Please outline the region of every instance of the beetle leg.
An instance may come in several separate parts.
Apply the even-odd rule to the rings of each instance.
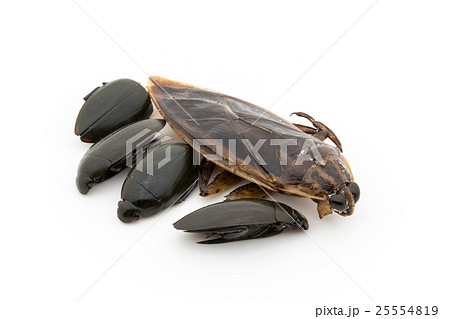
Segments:
[[[314,118],[307,114],[302,112],[295,112],[290,115],[294,114],[300,117],[303,117],[309,120],[317,130],[316,132],[312,132],[311,130],[311,133],[304,131],[307,129],[313,129],[311,128],[306,126],[295,124],[294,125],[306,133],[314,135],[323,132],[325,132],[321,134],[326,134],[326,138],[327,136],[339,149],[342,153],[342,145],[341,143],[333,131],[321,122],[315,120]],[[322,136],[324,135],[320,135],[318,136]]]
[[[273,236],[278,234],[282,232],[286,226],[278,224],[272,224],[270,225],[261,225],[241,226],[237,226],[221,229],[215,229],[199,231],[186,231],[189,232],[194,232],[205,233],[207,236],[207,238],[216,236],[220,237],[197,242],[203,244],[215,244],[224,243],[242,240],[261,238]]]
[[[231,241],[235,241],[241,239],[245,239],[248,237],[249,227],[247,226],[235,226],[227,228],[219,229],[213,229],[205,231],[198,231],[206,234],[207,238],[215,236],[220,236],[219,238],[215,238],[198,242],[198,243],[207,244],[225,243]],[[187,231],[190,232],[198,232],[196,231]]]
[[[267,195],[265,191],[258,185],[254,183],[249,183],[237,188],[225,196],[225,201],[240,199],[247,198],[265,198]]]
[[[242,179],[238,176],[226,170],[224,170],[216,176],[212,182],[202,188],[201,189],[200,196],[208,196],[208,195],[217,193],[233,185],[237,182],[241,180]]]
[[[291,123],[295,126],[304,132],[311,135],[316,138],[322,141],[324,141],[328,136],[327,132],[318,130],[318,129],[302,125],[294,123]]]
[[[333,210],[329,202],[330,201],[316,201],[317,205],[317,209],[320,219],[321,219],[328,215],[332,214]]]
[[[299,124],[293,123],[291,123],[305,133],[313,135],[314,134],[318,132],[319,131],[315,128],[314,128],[307,126]]]
[[[203,193],[206,189],[209,182],[209,180],[214,169],[216,165],[212,162],[208,160],[205,158],[203,158],[198,171],[199,179],[199,188],[201,193]]]
[[[314,137],[322,141],[323,141],[328,137],[328,133],[324,131],[319,131],[316,133],[311,135]]]

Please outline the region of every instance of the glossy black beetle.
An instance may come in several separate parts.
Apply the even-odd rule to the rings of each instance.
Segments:
[[[75,134],[80,136],[82,142],[94,143],[120,128],[131,123],[149,118],[153,109],[148,93],[139,83],[129,79],[119,79],[111,82],[105,82],[103,86],[95,89],[84,98],[85,102],[78,115],[75,126]]]
[[[204,233],[208,236],[220,236],[217,238],[199,242],[200,243],[210,244],[223,243],[234,241],[267,237],[279,234],[286,228],[295,229],[301,228],[307,230],[309,226],[307,220],[302,214],[286,204],[274,202],[262,199],[237,199],[239,200],[227,201],[213,204],[199,209],[195,211],[174,223],[174,227],[179,230],[184,230],[188,232]]]
[[[76,181],[77,187],[81,194],[86,194],[95,183],[99,183],[113,176],[125,168],[127,163],[127,158],[129,158],[129,162],[133,163],[142,153],[147,148],[151,145],[157,146],[158,142],[155,138],[158,131],[164,127],[165,121],[161,119],[150,119],[131,124],[111,134],[90,147],[83,157],[79,165]],[[141,138],[127,150],[126,142],[139,136]],[[139,150],[135,150],[139,144]]]
[[[122,200],[119,202],[117,211],[118,217],[122,222],[130,222],[137,219],[155,214],[172,205],[183,201],[191,192],[194,188],[198,177],[197,167],[192,164],[193,152],[191,147],[185,144],[165,144],[157,147],[148,152],[139,160],[135,164],[133,168],[129,173],[123,185],[121,194]]]

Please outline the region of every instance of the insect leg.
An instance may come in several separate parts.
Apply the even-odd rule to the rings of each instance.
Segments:
[[[205,233],[207,236],[207,238],[214,237],[214,238],[198,242],[198,243],[203,244],[213,244],[224,243],[242,240],[262,238],[273,236],[279,234],[287,227],[282,224],[269,224],[267,225],[250,225],[236,226],[222,229],[201,231],[188,231],[191,232],[196,232]]]
[[[212,239],[197,242],[203,244],[213,244],[230,242],[240,240],[248,239],[249,226],[243,225],[241,226],[237,226],[219,229],[214,229],[203,231],[189,231],[192,232],[197,232],[204,233],[208,236],[206,238],[217,237]]]
[[[314,200],[317,204],[317,209],[320,219],[321,219],[328,215],[332,214],[333,210],[329,202],[330,201],[318,201]]]
[[[328,136],[328,134],[324,131],[320,131],[317,129],[302,125],[294,123],[291,123],[302,131],[313,136],[314,137],[322,141],[324,141]]]
[[[201,193],[205,190],[209,182],[209,180],[214,169],[216,165],[212,162],[208,160],[205,158],[203,158],[198,170],[199,178],[199,182],[198,180],[199,185],[199,189]]]
[[[270,224],[268,225],[252,225],[231,227],[226,229],[216,230],[212,230],[211,233],[203,232],[207,234],[208,237],[214,237],[218,236],[218,238],[215,238],[198,242],[198,243],[203,244],[213,244],[224,243],[242,240],[261,238],[268,237],[276,235],[280,233],[284,230],[285,226],[280,224]]]
[[[321,137],[326,134],[326,138],[327,136],[340,150],[342,153],[342,145],[341,143],[333,131],[321,122],[315,120],[314,118],[307,114],[302,112],[295,112],[290,115],[294,114],[300,117],[303,117],[309,120],[317,130],[315,133],[311,131],[311,133],[305,131],[308,129],[313,129],[306,126],[295,124],[294,125],[306,133],[313,134],[313,136],[317,137],[317,138]],[[325,132],[320,135],[318,134],[322,132]],[[314,136],[317,134],[319,136]]]
[[[267,195],[262,188],[258,185],[254,183],[249,183],[237,188],[224,197],[226,201],[239,199],[248,198],[265,198]]]
[[[307,126],[299,124],[293,123],[291,123],[305,133],[313,135],[314,134],[318,132],[318,130],[314,128]]]
[[[203,196],[208,196],[208,195],[217,193],[233,185],[237,182],[241,180],[242,179],[238,176],[226,170],[224,170],[216,176],[212,182],[205,186],[200,189],[200,195]]]

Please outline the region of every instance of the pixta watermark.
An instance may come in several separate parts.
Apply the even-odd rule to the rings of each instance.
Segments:
[[[274,163],[274,160],[279,161],[279,166],[294,165],[302,165],[306,162],[313,162],[318,165],[324,166],[325,162],[319,150],[320,144],[313,138],[301,140],[295,139],[259,139],[255,140],[245,139],[193,139],[192,146],[194,150],[193,155],[193,165],[200,165],[204,155],[209,161],[218,161],[230,166],[235,165],[244,166],[257,164],[263,166]],[[159,169],[171,162],[171,147],[165,148],[165,157],[155,162],[154,153],[157,146],[168,143],[172,137],[164,136],[159,132],[155,133],[147,128],[126,141],[126,153],[133,156],[127,156],[126,166],[134,167],[138,170],[153,176],[154,171]],[[145,160],[140,160],[135,165],[134,160],[142,155],[146,153]]]

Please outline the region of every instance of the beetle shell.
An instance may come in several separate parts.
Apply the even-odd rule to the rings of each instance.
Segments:
[[[302,214],[286,204],[273,202],[268,200],[260,199],[238,199],[240,200],[227,201],[210,205],[199,209],[195,211],[174,223],[174,227],[179,230],[184,230],[188,232],[199,232],[204,233],[210,236],[219,235],[219,238],[200,243],[222,243],[230,241],[249,239],[272,236],[278,234],[285,228],[297,229],[301,228],[305,230],[309,227],[307,219]]]
[[[113,176],[126,167],[126,161],[128,156],[132,156],[132,162],[141,155],[142,151],[152,144],[156,143],[155,138],[156,133],[164,127],[166,121],[159,119],[150,119],[131,124],[111,134],[90,147],[83,157],[79,165],[76,181],[77,187],[81,194],[86,194],[95,183],[99,183]],[[127,141],[139,135],[142,134],[139,143],[140,150],[136,153],[135,149],[127,150]],[[135,142],[133,146],[138,146]]]
[[[119,202],[117,211],[118,217],[122,222],[130,222],[137,219],[155,214],[172,205],[176,202],[180,202],[191,192],[195,185],[198,177],[197,171],[197,167],[193,165],[193,151],[191,147],[186,144],[169,144],[159,146],[146,154],[138,161],[128,175],[123,185],[121,195],[122,201]]]
[[[109,134],[126,125],[134,122],[146,119],[151,115],[153,108],[147,91],[138,83],[129,79],[119,79],[105,84],[101,87],[98,87],[85,97],[85,102],[78,115],[75,126],[75,134],[80,136],[81,140],[89,143],[98,141]]]

